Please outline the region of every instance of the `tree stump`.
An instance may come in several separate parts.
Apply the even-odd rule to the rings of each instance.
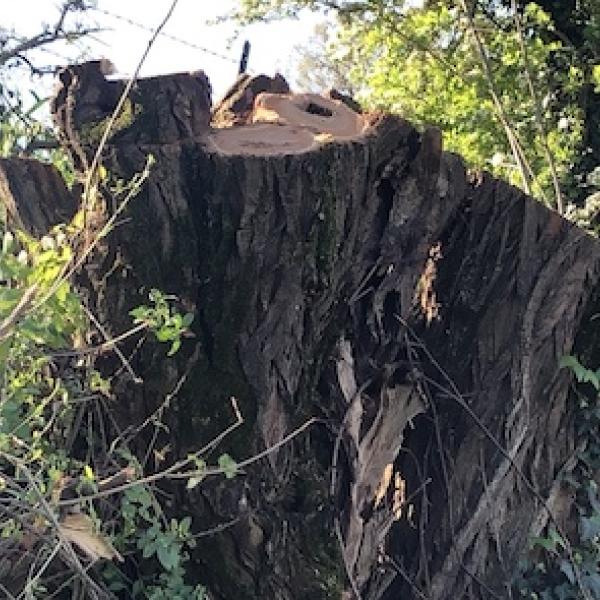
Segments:
[[[171,447],[170,461],[201,446],[231,423],[230,396],[236,397],[246,423],[218,448],[240,461],[274,446],[313,416],[318,422],[231,480],[210,479],[190,491],[174,486],[173,514],[193,514],[195,532],[225,524],[221,531],[199,541],[192,574],[218,599],[415,598],[444,599],[505,597],[528,539],[548,523],[548,506],[559,523],[570,515],[558,478],[576,448],[568,395],[569,373],[558,368],[559,358],[573,351],[578,333],[581,347],[592,347],[594,336],[583,335],[599,299],[600,244],[514,187],[483,174],[468,174],[460,157],[442,151],[440,133],[433,128],[420,132],[399,116],[360,114],[336,98],[289,94],[279,80],[243,81],[213,113],[222,117],[219,128],[211,126],[210,87],[205,76],[181,74],[139,81],[130,98],[129,118],[109,140],[103,163],[114,176],[127,180],[143,169],[148,153],[157,159],[149,179],[84,276],[94,311],[106,329],[115,334],[129,327],[129,313],[153,287],[176,295],[195,315],[192,338],[172,360],[151,342],[134,352],[130,363],[143,384],[121,377],[116,386],[121,424],[138,425],[183,381],[170,403],[160,443]],[[94,141],[71,139],[83,130],[97,131],[107,107],[62,131],[71,147],[91,153]],[[14,203],[25,228],[40,230],[27,207],[35,200],[49,212],[49,198],[33,198],[12,186],[4,198]],[[106,98],[113,83],[97,77],[84,86],[85,98]],[[0,164],[3,179],[21,178],[10,163]],[[63,91],[77,109],[83,86]],[[251,106],[242,101],[241,88],[254,90]]]

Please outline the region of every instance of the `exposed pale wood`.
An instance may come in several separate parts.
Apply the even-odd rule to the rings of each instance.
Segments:
[[[272,78],[265,75],[251,76],[247,74],[241,74],[235,82],[213,109],[212,122],[215,127],[229,127],[233,125],[247,124],[254,107],[254,101],[259,94],[266,92],[280,94],[286,94],[290,92],[289,86],[285,79],[279,74]]]

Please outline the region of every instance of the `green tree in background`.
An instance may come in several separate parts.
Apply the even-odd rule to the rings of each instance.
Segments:
[[[359,91],[351,75],[351,71],[356,62],[355,51],[352,46],[340,43],[339,32],[335,24],[326,21],[315,26],[314,34],[305,45],[298,48],[298,62],[297,60],[295,82],[298,89],[319,93],[328,88],[333,88],[351,96],[358,96]]]
[[[365,106],[398,113],[417,123],[434,125],[443,130],[446,149],[462,154],[471,167],[490,170],[564,212],[570,204],[580,205],[596,190],[589,176],[600,163],[597,80],[600,25],[600,4],[591,0],[579,2],[543,1],[525,3],[514,0],[462,0],[417,2],[404,0],[331,1],[323,0],[242,0],[238,18],[249,21],[298,15],[302,9],[322,10],[337,27],[326,44],[313,45],[301,67],[319,69],[335,86],[334,74],[343,71],[351,87]]]

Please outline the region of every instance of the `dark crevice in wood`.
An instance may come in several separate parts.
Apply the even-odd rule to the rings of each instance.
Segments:
[[[321,115],[319,116],[329,117],[333,116],[333,112],[325,107],[321,106],[316,103],[310,102],[306,108],[306,112],[310,114]]]

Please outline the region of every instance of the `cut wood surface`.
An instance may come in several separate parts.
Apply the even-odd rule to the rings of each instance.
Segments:
[[[460,157],[442,151],[440,132],[432,128],[421,132],[398,116],[359,114],[339,98],[292,94],[282,78],[240,78],[223,102],[212,109],[206,76],[179,74],[138,81],[124,119],[104,150],[104,165],[116,177],[127,180],[142,170],[149,152],[157,159],[148,181],[81,279],[91,290],[92,308],[108,332],[119,333],[129,326],[128,312],[154,287],[178,296],[185,307],[194,311],[193,337],[172,360],[155,344],[122,346],[143,384],[135,385],[123,375],[115,385],[121,426],[141,424],[185,375],[184,384],[170,404],[159,445],[171,444],[171,460],[199,447],[232,421],[228,399],[234,395],[247,422],[220,448],[241,460],[272,446],[312,416],[320,422],[231,481],[211,479],[191,490],[175,488],[174,514],[193,514],[196,532],[229,522],[229,527],[201,541],[193,556],[195,576],[220,599],[421,598],[434,600],[505,598],[521,552],[551,517],[564,526],[570,510],[559,481],[575,449],[568,371],[558,369],[559,358],[590,342],[589,317],[598,309],[599,243],[516,188],[485,174],[469,174]],[[0,192],[15,221],[33,232],[64,216],[54,174],[46,167],[37,193],[23,185],[24,162],[0,162]],[[70,151],[89,160],[106,109],[77,112],[81,99],[106,98],[117,83],[91,77],[84,88],[68,79],[60,93],[71,101],[76,120],[56,101],[57,120]]]

